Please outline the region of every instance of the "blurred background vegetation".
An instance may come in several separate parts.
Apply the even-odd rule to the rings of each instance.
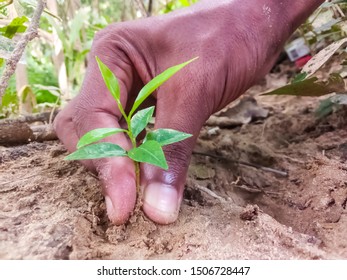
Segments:
[[[47,0],[47,9],[42,18],[38,37],[29,44],[23,57],[6,91],[0,110],[0,119],[18,114],[30,114],[36,112],[40,112],[63,105],[77,94],[85,73],[87,63],[86,59],[96,32],[111,23],[129,20],[171,12],[176,9],[189,6],[199,0],[111,0],[107,1],[99,0]],[[329,43],[347,36],[347,27],[345,20],[345,14],[347,10],[347,1],[327,1],[298,30],[295,35],[304,38],[314,54]],[[17,40],[26,29],[35,8],[36,0],[0,0],[0,75],[4,67],[4,63],[9,56]]]
[[[163,13],[167,13],[179,8],[191,5],[198,0],[149,0],[145,1],[125,0],[112,0],[108,1],[96,0],[47,0],[47,12],[43,14],[38,37],[28,45],[25,55],[16,70],[16,75],[12,77],[0,108],[0,119],[14,114],[40,112],[65,103],[77,94],[83,79],[87,63],[86,59],[96,32],[111,23],[135,19]],[[0,74],[3,69],[5,61],[9,56],[21,34],[25,31],[36,4],[36,0],[0,0]]]

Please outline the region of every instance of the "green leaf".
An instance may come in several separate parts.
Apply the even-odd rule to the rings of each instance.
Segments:
[[[169,68],[154,78],[142,88],[137,97],[129,114],[130,118],[136,110],[149,95],[151,94],[160,86],[171,77],[180,70],[198,58],[199,57],[197,57],[178,65]]]
[[[138,111],[132,118],[131,121],[131,131],[133,135],[134,138],[136,138],[139,134],[147,125],[151,119],[153,115],[154,111],[154,106]]]
[[[120,91],[118,81],[114,74],[113,73],[97,56],[96,59],[96,60],[98,64],[99,68],[105,83],[110,92],[114,98],[117,102],[117,103],[120,102]]]
[[[157,142],[162,146],[167,145],[181,141],[186,139],[193,136],[191,135],[193,134],[189,134],[181,132],[176,130],[170,129],[158,129],[151,132],[150,132],[146,135],[145,142],[153,140]]]
[[[270,92],[261,95],[284,95],[307,96],[321,96],[335,92],[341,92],[345,90],[345,84],[343,79],[338,73],[334,73],[329,76],[328,81],[318,81],[318,78],[315,77],[304,80],[303,81],[291,84],[285,86]]]
[[[120,132],[127,132],[123,129],[117,128],[97,128],[99,129],[95,129],[88,132],[82,136],[77,144],[77,149],[79,149],[85,146],[98,141],[106,137],[116,134]]]
[[[180,3],[185,7],[191,6],[190,5],[190,4],[188,0],[180,0]]]
[[[302,72],[302,73],[297,74],[294,78],[292,82],[292,84],[297,83],[302,81],[306,78],[308,74],[306,72]]]
[[[1,35],[10,39],[12,39],[17,33],[21,33],[25,32],[27,28],[24,24],[24,23],[28,21],[28,18],[24,16],[20,17],[17,17],[12,20],[11,23],[1,28],[0,29],[0,33]]]
[[[97,57],[96,58],[98,65],[104,81],[111,94],[117,103],[119,109],[121,113],[125,119],[127,118],[120,100],[120,90],[118,81],[116,77],[110,69]]]
[[[158,142],[154,141],[147,141],[144,143],[136,148],[134,148],[128,152],[128,156],[135,161],[140,162],[148,163],[162,168],[166,170],[168,169],[168,167],[164,153],[161,146]]]
[[[126,151],[118,145],[110,143],[104,142],[100,143],[98,143],[86,146],[83,147],[77,150],[66,157],[65,156],[65,160],[78,160],[95,159],[108,157],[121,156],[126,156]]]

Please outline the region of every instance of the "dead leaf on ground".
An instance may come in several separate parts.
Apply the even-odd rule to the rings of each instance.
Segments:
[[[341,47],[347,43],[347,38],[345,38],[341,40],[331,44],[322,50],[317,54],[303,67],[302,72],[306,72],[308,74],[307,78],[311,76],[328,61],[335,52]]]
[[[215,175],[215,171],[216,170],[212,169],[204,164],[195,164],[197,165],[192,165],[189,167],[189,171],[196,179],[201,180],[210,179],[214,177]]]
[[[341,92],[345,91],[345,83],[342,77],[338,73],[334,73],[329,76],[328,81],[319,81],[317,77],[313,77],[299,82],[294,83],[272,91],[266,93],[261,95],[283,95],[306,96],[321,96],[336,92]]]
[[[258,105],[256,100],[253,97],[247,96],[238,101],[238,103],[230,105],[221,111],[213,115],[208,119],[206,124],[210,126],[229,127],[233,126],[237,126],[250,123],[253,120],[259,118],[267,118],[269,111]]]

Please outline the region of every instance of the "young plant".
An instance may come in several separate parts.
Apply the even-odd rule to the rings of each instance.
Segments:
[[[153,115],[154,110],[154,106],[135,112],[143,102],[148,97],[160,86],[172,76],[184,67],[196,59],[195,58],[186,62],[169,68],[157,76],[142,88],[137,97],[129,113],[127,115],[120,101],[120,89],[117,79],[110,69],[97,57],[96,58],[99,68],[105,83],[111,94],[115,100],[122,115],[127,124],[127,129],[115,128],[100,128],[92,130],[83,135],[77,144],[77,150],[66,157],[65,160],[77,160],[96,159],[119,156],[122,157],[128,157],[133,160],[135,168],[137,193],[140,194],[139,190],[140,184],[140,170],[139,163],[142,162],[151,164],[168,170],[167,162],[162,147],[163,146],[181,141],[193,135],[170,129],[157,129],[146,134],[141,144],[138,146],[137,137],[146,127]],[[127,151],[118,145],[113,143],[97,141],[118,133],[126,133],[132,144],[132,148]]]

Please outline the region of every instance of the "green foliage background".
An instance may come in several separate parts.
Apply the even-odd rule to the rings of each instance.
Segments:
[[[69,85],[70,97],[76,95],[82,82],[87,63],[86,59],[96,32],[111,23],[139,18],[139,8],[135,1],[123,0],[98,1],[94,0],[57,0],[58,8],[57,13],[48,10],[41,18],[40,30],[48,35],[57,34],[63,47],[64,59]],[[66,101],[59,91],[58,75],[53,62],[54,47],[53,43],[41,37],[28,45],[24,59],[27,69],[27,76],[29,85],[36,98],[35,112],[44,110],[55,105]],[[30,0],[14,0],[12,4],[7,6],[11,1],[5,0],[0,0],[0,36],[16,40],[19,34],[25,32],[36,1]],[[15,77],[12,77],[0,108],[0,118],[8,117],[18,113],[19,103]],[[165,1],[153,0],[153,14],[167,13],[179,8],[186,7],[199,0],[175,0]],[[11,22],[1,25],[1,20],[10,21],[10,7],[15,9],[17,16]],[[2,50],[9,55],[11,50],[0,40],[0,55]],[[0,58],[0,75],[3,70],[6,58]],[[149,0],[142,1],[146,8],[149,4]]]
[[[77,94],[82,83],[87,64],[87,55],[91,47],[95,33],[111,23],[134,19],[146,16],[142,9],[148,9],[151,2],[151,15],[168,13],[176,9],[187,7],[199,1],[197,0],[92,0],[57,0],[57,11],[46,10],[41,19],[39,38],[30,43],[26,50],[24,59],[27,69],[27,76],[29,87],[35,96],[36,102],[33,113],[64,104]],[[314,53],[330,43],[345,37],[347,33],[346,15],[347,7],[347,0],[335,0],[324,3],[296,32],[296,36],[303,37]],[[0,0],[0,75],[5,62],[19,36],[26,30],[36,4],[36,0]],[[19,103],[15,77],[12,77],[3,99],[3,103],[0,107],[0,118],[8,117],[19,113]],[[68,87],[68,94],[62,90],[58,77],[58,71],[53,60],[53,56],[57,42],[47,39],[55,34],[62,47]],[[11,10],[15,10],[16,16],[11,15]]]

